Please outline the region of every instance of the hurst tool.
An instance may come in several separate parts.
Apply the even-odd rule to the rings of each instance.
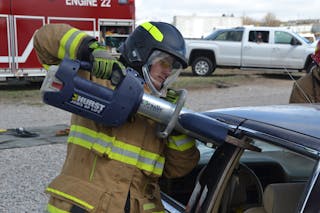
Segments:
[[[205,115],[183,108],[186,97],[186,90],[178,90],[179,98],[176,105],[163,99],[144,93],[144,81],[137,72],[129,68],[125,77],[113,90],[83,78],[77,74],[79,69],[86,70],[91,70],[90,64],[76,60],[64,59],[59,66],[51,66],[47,75],[42,85],[41,90],[44,102],[55,107],[74,113],[105,125],[114,127],[119,126],[126,122],[129,116],[138,113],[166,126],[163,130],[158,132],[158,136],[163,138],[167,137],[173,129],[204,141],[217,144],[225,141],[228,134],[234,127],[227,125]]]

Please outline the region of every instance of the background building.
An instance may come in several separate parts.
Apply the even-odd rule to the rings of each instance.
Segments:
[[[214,16],[216,17],[210,16],[199,16],[193,15],[191,16],[174,16],[173,19],[173,25],[177,27],[185,38],[200,38],[207,35],[216,29],[221,28],[238,27],[243,25],[243,19],[240,17],[233,17],[233,15],[228,16],[224,15],[220,17]]]

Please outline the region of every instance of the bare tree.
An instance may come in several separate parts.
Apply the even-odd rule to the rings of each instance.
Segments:
[[[280,26],[281,22],[281,21],[277,19],[275,15],[272,13],[268,12],[263,19],[261,24],[267,26]]]
[[[256,26],[259,25],[259,21],[256,20],[248,16],[244,16],[243,19],[243,25],[252,25]]]
[[[282,21],[278,20],[274,14],[269,12],[269,13],[266,14],[262,20],[257,20],[252,18],[248,16],[243,16],[243,24],[246,25],[263,26],[280,26],[281,22]]]

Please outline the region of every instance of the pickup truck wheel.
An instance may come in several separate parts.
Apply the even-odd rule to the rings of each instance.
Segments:
[[[209,58],[205,57],[200,57],[196,59],[195,59],[193,63],[192,64],[192,69],[193,75],[202,76],[207,76],[211,74],[214,71],[215,67],[213,63]]]
[[[312,63],[310,63],[306,70],[306,73],[309,73],[313,71],[313,68],[314,70],[317,66],[317,65],[313,60]]]

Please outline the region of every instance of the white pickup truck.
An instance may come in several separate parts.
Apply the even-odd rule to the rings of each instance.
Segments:
[[[278,27],[236,27],[238,28],[220,29],[215,31],[203,39],[185,39],[186,43],[186,57],[194,75],[203,76],[209,75],[218,67],[227,67],[245,69],[253,69],[289,71],[296,71],[309,70],[312,63],[310,56],[314,51],[315,47],[311,45],[308,41],[292,31]]]

